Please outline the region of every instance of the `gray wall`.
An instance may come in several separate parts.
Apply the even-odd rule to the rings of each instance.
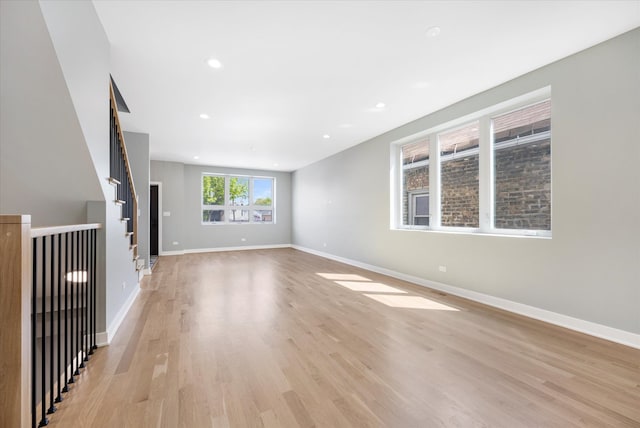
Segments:
[[[151,160],[151,181],[162,182],[162,204],[161,211],[171,213],[171,217],[162,217],[162,252],[174,251],[231,247],[272,245],[287,245],[291,243],[291,174],[287,172],[279,172],[202,166]],[[276,178],[276,224],[201,225],[201,176],[203,172],[212,173],[271,176]],[[177,241],[177,245],[172,244]]]
[[[109,170],[109,115],[108,94],[110,58],[110,45],[91,2],[63,1],[33,1],[9,2],[1,1],[0,112],[0,213],[31,213],[34,226],[98,222],[103,224],[100,238],[98,280],[100,290],[98,330],[103,333],[118,317],[127,301],[136,290],[137,276],[117,206],[112,202],[115,197],[113,188],[107,181]]]
[[[297,171],[293,175],[293,244],[422,278],[501,298],[634,333],[640,333],[640,227],[640,167],[640,30],[636,30],[545,67],[391,131],[353,148]],[[398,139],[548,85],[552,87],[552,239],[390,230],[390,144]],[[447,273],[439,272],[438,265],[447,265]]]
[[[103,194],[66,81],[38,2],[1,2],[0,4],[0,209],[0,214],[31,214],[33,226],[46,226],[84,223],[86,219],[86,200],[104,200]]]
[[[139,212],[138,223],[138,253],[140,258],[144,259],[145,267],[149,267],[149,189],[150,166],[149,147],[149,135],[144,133],[124,132],[125,143],[133,175],[133,179],[138,199],[138,208]]]

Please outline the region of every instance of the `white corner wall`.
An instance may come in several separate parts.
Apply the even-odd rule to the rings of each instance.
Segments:
[[[301,248],[396,273],[423,283],[440,284],[464,295],[482,296],[530,308],[612,331],[619,331],[634,346],[640,346],[640,181],[640,28],[400,127],[357,146],[295,172],[292,181],[293,218],[293,243]],[[401,138],[548,85],[552,93],[552,209],[553,235],[551,239],[390,230],[390,144]],[[447,265],[447,273],[439,272],[438,265]]]

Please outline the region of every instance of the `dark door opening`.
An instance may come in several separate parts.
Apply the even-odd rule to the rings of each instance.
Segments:
[[[150,188],[150,256],[158,256],[159,226],[159,206],[158,202],[159,192],[159,185],[151,185]]]

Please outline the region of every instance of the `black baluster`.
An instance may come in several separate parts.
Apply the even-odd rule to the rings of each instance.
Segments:
[[[92,270],[92,302],[93,308],[92,312],[93,316],[92,347],[92,353],[97,347],[96,341],[97,327],[96,309],[97,293],[96,275],[97,255],[97,230],[93,229],[92,233],[93,239]]]
[[[77,309],[78,341],[78,347],[79,355],[78,359],[79,363],[78,368],[84,368],[83,348],[82,333],[83,326],[82,319],[82,284],[84,269],[83,263],[84,245],[84,236],[83,231],[79,231],[79,240],[80,244],[78,278],[76,284],[78,296],[77,295],[78,303]]]
[[[41,339],[41,385],[42,388],[41,393],[41,413],[42,417],[39,426],[44,426],[48,424],[48,420],[46,416],[46,348],[45,344],[46,340],[46,235],[42,239],[42,268],[41,272],[42,286],[42,301],[41,310],[42,308],[41,322],[42,326],[41,331],[42,336]]]
[[[68,384],[75,383],[75,359],[73,355],[74,349],[74,299],[74,278],[76,267],[76,259],[75,255],[77,250],[76,247],[76,232],[71,232],[71,268],[68,280],[70,291],[70,333],[69,337],[70,365],[70,369],[71,375]]]
[[[76,230],[76,252],[75,257],[76,261],[75,278],[73,282],[73,286],[76,290],[75,310],[74,314],[76,327],[75,332],[75,347],[74,352],[75,368],[74,375],[77,376],[80,374],[80,360],[78,356],[80,349],[80,315],[79,311],[80,301],[80,291],[79,286],[81,263],[80,264],[81,245],[80,232]]]
[[[69,232],[65,232],[65,282],[65,317],[64,352],[65,357],[64,368],[64,372],[65,384],[62,390],[63,394],[69,391],[68,383],[72,381],[72,377],[69,370],[70,366],[69,355],[69,345],[68,340],[70,336],[69,327],[69,274],[71,266],[70,245]]]
[[[58,256],[57,261],[58,261],[57,268],[57,292],[58,296],[57,301],[57,361],[58,363],[56,372],[57,374],[57,381],[58,387],[57,396],[54,402],[58,403],[62,401],[62,385],[60,379],[62,365],[61,354],[61,345],[62,341],[61,334],[61,314],[62,310],[61,301],[61,293],[62,283],[64,279],[64,274],[62,271],[62,234],[58,234],[58,245],[57,252]]]
[[[82,270],[83,273],[81,285],[82,292],[81,323],[82,331],[81,342],[82,354],[81,352],[82,362],[82,366],[85,367],[86,366],[85,362],[87,361],[86,342],[86,284],[87,276],[86,254],[88,250],[88,242],[86,232],[84,229],[82,232],[83,245],[82,260],[83,269]]]
[[[88,242],[89,240],[87,259],[88,264],[87,281],[87,344],[88,358],[93,354],[91,341],[92,335],[92,293],[91,282],[92,268],[91,264],[93,247],[92,240],[92,233],[93,229],[88,230]]]
[[[51,245],[50,254],[50,269],[49,273],[50,285],[50,323],[49,334],[50,332],[49,345],[50,350],[49,357],[50,357],[49,388],[50,406],[46,413],[51,414],[58,410],[54,404],[54,365],[55,361],[54,336],[54,316],[55,294],[54,290],[55,276],[55,256],[54,235],[51,235],[50,240]]]
[[[36,346],[37,312],[37,245],[38,239],[33,237],[32,242],[32,291],[31,342],[32,349],[31,350],[31,404],[32,428],[36,428],[36,382],[37,378],[36,373]]]

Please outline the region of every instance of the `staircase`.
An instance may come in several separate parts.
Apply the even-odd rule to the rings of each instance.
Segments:
[[[129,239],[129,248],[132,254],[132,260],[140,276],[144,267],[144,261],[139,259],[137,242],[138,214],[138,199],[134,184],[124,138],[118,115],[118,108],[113,83],[111,79],[110,84],[110,176],[107,180],[114,188],[114,203],[120,206],[121,221],[125,226],[124,236]]]

